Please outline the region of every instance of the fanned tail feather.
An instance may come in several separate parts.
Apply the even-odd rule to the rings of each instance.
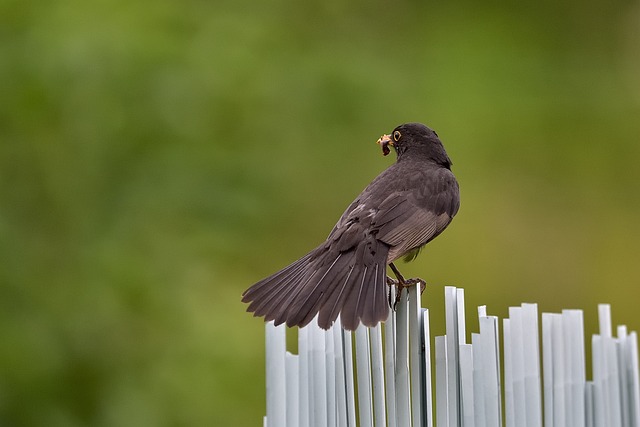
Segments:
[[[388,307],[386,295],[386,263],[389,247],[371,237],[350,250],[342,252],[332,251],[321,246],[278,272],[258,282],[243,293],[242,301],[249,304],[247,311],[253,312],[255,316],[264,316],[266,321],[274,321],[276,325],[286,322],[288,326],[296,326],[303,327],[319,314],[318,323],[321,328],[328,329],[340,314],[342,324],[345,329],[354,330],[360,322],[370,327],[387,319]]]
[[[327,295],[331,295],[338,282],[340,275],[350,258],[348,254],[338,253],[334,260],[327,266],[323,266],[319,271],[318,278],[314,285],[310,284],[304,287],[291,306],[289,310],[290,314],[287,319],[288,326],[296,325],[303,326],[309,323],[313,319],[320,309],[325,300]]]
[[[280,284],[281,285],[288,283],[287,278],[290,278],[293,274],[301,269],[306,267],[310,260],[313,253],[313,251],[288,266],[266,278],[261,280],[243,292],[242,297],[242,302],[251,302],[265,295],[273,292],[273,286]]]
[[[352,280],[351,291],[347,297],[342,308],[341,321],[345,329],[355,329],[360,321],[367,326],[373,326],[388,317],[388,308],[386,296],[386,261],[388,253],[388,246],[374,239],[370,239],[359,246],[356,252],[356,259],[362,260],[356,264],[360,268],[355,270]]]
[[[318,323],[322,328],[327,329],[335,322],[344,304],[344,302],[350,290],[351,289],[347,286],[354,269],[354,265],[350,265],[344,275],[340,277],[338,281],[336,281],[337,286],[334,292],[328,293],[318,319]]]
[[[255,316],[263,316],[272,311],[271,307],[276,306],[279,300],[289,295],[291,288],[295,287],[302,275],[306,274],[311,254],[308,255],[295,262],[277,273],[257,283],[246,291],[243,295],[242,301],[251,303],[246,311],[253,312]]]

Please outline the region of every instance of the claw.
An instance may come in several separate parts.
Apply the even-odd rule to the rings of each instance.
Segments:
[[[401,299],[402,291],[404,288],[404,286],[398,285],[398,289],[395,300],[392,307],[394,311],[397,311],[397,306]]]
[[[392,287],[395,286],[399,286],[399,282],[396,280],[388,276],[386,276],[386,282],[389,287],[388,296],[388,303],[390,308],[392,308],[395,312],[395,304],[392,302],[394,298],[393,299],[392,292]]]
[[[392,305],[391,302],[391,290],[389,290],[389,301],[390,305],[395,312],[398,304],[401,298],[403,289],[420,284],[420,293],[422,294],[426,287],[426,282],[419,278],[415,278],[405,279],[393,263],[389,264],[397,279],[397,280],[387,276],[387,283],[390,287],[394,285],[397,287],[397,291],[395,301]]]

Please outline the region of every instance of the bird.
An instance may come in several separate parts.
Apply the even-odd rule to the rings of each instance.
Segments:
[[[249,287],[242,295],[242,301],[249,304],[246,310],[277,325],[284,323],[290,327],[304,327],[317,316],[317,324],[323,329],[329,329],[340,315],[340,323],[344,329],[353,331],[361,324],[371,327],[387,319],[389,315],[391,294],[386,287],[397,284],[399,297],[403,287],[425,282],[420,279],[405,279],[393,263],[403,257],[407,262],[415,258],[422,247],[434,239],[450,224],[460,207],[459,185],[451,170],[452,162],[436,132],[422,123],[407,123],[398,126],[389,134],[384,134],[377,141],[386,157],[393,147],[397,160],[373,180],[347,208],[323,243],[293,263]],[[397,280],[387,276],[387,265],[391,268]]]

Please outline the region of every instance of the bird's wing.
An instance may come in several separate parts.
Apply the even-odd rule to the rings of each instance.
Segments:
[[[420,185],[409,185],[388,195],[379,205],[371,225],[373,229],[377,230],[376,238],[392,247],[391,260],[403,255],[410,250],[417,248],[427,243],[443,231],[457,212],[459,207],[459,194],[458,185],[453,175],[448,169],[443,168],[436,171],[431,170],[428,174],[420,171],[415,172],[413,177],[408,177],[409,182],[415,180],[419,181]]]

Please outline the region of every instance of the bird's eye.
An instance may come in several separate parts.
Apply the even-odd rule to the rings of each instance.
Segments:
[[[401,133],[398,131],[394,131],[393,134],[393,138],[395,142],[399,141],[399,140],[401,137]]]

